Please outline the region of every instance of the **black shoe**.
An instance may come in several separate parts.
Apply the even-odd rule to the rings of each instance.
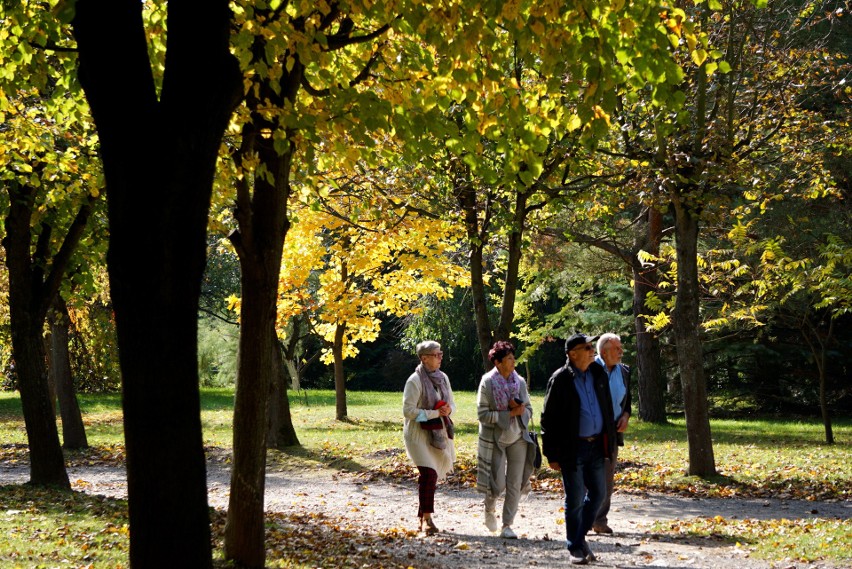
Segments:
[[[574,550],[569,550],[569,559],[571,564],[580,565],[584,565],[589,563],[589,560],[585,553],[582,549],[578,549]]]
[[[595,562],[597,559],[595,555],[589,546],[588,542],[584,542],[582,548],[583,553],[589,562]]]

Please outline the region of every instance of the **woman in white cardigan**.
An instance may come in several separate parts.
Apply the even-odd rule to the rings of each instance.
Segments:
[[[477,490],[485,494],[485,524],[490,531],[496,532],[500,527],[496,514],[496,503],[499,496],[504,493],[501,537],[508,539],[518,538],[512,527],[521,495],[530,492],[530,477],[533,471],[536,446],[528,432],[529,421],[532,416],[532,408],[525,380],[515,372],[514,346],[508,341],[494,342],[488,357],[495,367],[482,377],[477,396],[477,406],[479,425],[477,480]]]
[[[407,455],[417,467],[420,474],[418,483],[420,530],[431,536],[439,531],[432,519],[437,482],[445,477],[447,473],[452,471],[455,455],[453,425],[450,416],[456,409],[452,391],[448,377],[440,369],[443,354],[439,342],[425,341],[417,345],[416,350],[420,363],[413,374],[407,379],[403,393],[404,438]]]

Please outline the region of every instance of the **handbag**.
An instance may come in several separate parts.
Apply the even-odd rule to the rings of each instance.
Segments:
[[[428,420],[420,423],[421,428],[425,430],[441,430],[444,426],[444,422],[440,416],[433,419]],[[435,406],[435,409],[438,409],[447,403],[440,399]]]
[[[537,433],[532,425],[532,416],[530,422],[530,429],[528,433],[530,438],[535,446],[535,456],[533,462],[533,466],[535,470],[541,468],[542,462],[542,454],[539,442],[539,434]]]
[[[422,429],[427,430],[440,430],[443,426],[443,422],[440,416],[437,418],[431,419],[424,422],[419,423]]]

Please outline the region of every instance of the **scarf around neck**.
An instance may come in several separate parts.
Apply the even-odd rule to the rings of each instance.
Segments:
[[[421,382],[421,395],[420,408],[427,409],[434,409],[439,400],[448,401],[447,376],[439,370],[432,372],[427,371],[421,362],[416,369]]]
[[[490,373],[492,374],[492,392],[498,412],[508,410],[508,401],[519,396],[520,381],[521,377],[514,370],[508,378],[504,378],[495,367]]]

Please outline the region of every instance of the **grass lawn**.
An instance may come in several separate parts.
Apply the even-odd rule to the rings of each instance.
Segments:
[[[711,425],[718,476],[708,480],[687,476],[688,458],[684,420],[678,418],[663,426],[632,420],[622,452],[616,484],[620,491],[656,491],[706,497],[772,497],[813,500],[852,500],[852,422],[847,418],[834,421],[835,446],[825,445],[823,427],[819,420],[713,420]],[[122,567],[127,558],[126,504],[118,500],[107,500],[76,493],[59,493],[16,486],[0,487],[0,533],[2,540],[0,567],[54,566],[61,558],[76,567]],[[347,398],[349,421],[336,421],[333,391],[290,392],[292,418],[302,447],[269,452],[272,468],[295,468],[311,462],[349,470],[371,470],[393,477],[413,475],[404,455],[401,431],[402,393],[350,392]],[[654,530],[674,536],[712,536],[718,539],[746,542],[756,549],[754,555],[773,559],[830,560],[840,565],[852,564],[852,520],[731,520],[711,519],[661,524]],[[79,397],[91,450],[66,454],[68,461],[121,463],[124,449],[119,395],[84,395]],[[456,441],[459,459],[455,476],[461,484],[474,484],[477,428],[474,392],[456,392]],[[226,389],[203,389],[201,413],[206,447],[230,450],[233,391]],[[26,437],[17,393],[2,392],[0,398],[0,463],[27,460]],[[539,474],[540,491],[561,491],[556,474],[546,469]],[[542,405],[543,393],[531,395],[537,418]]]

